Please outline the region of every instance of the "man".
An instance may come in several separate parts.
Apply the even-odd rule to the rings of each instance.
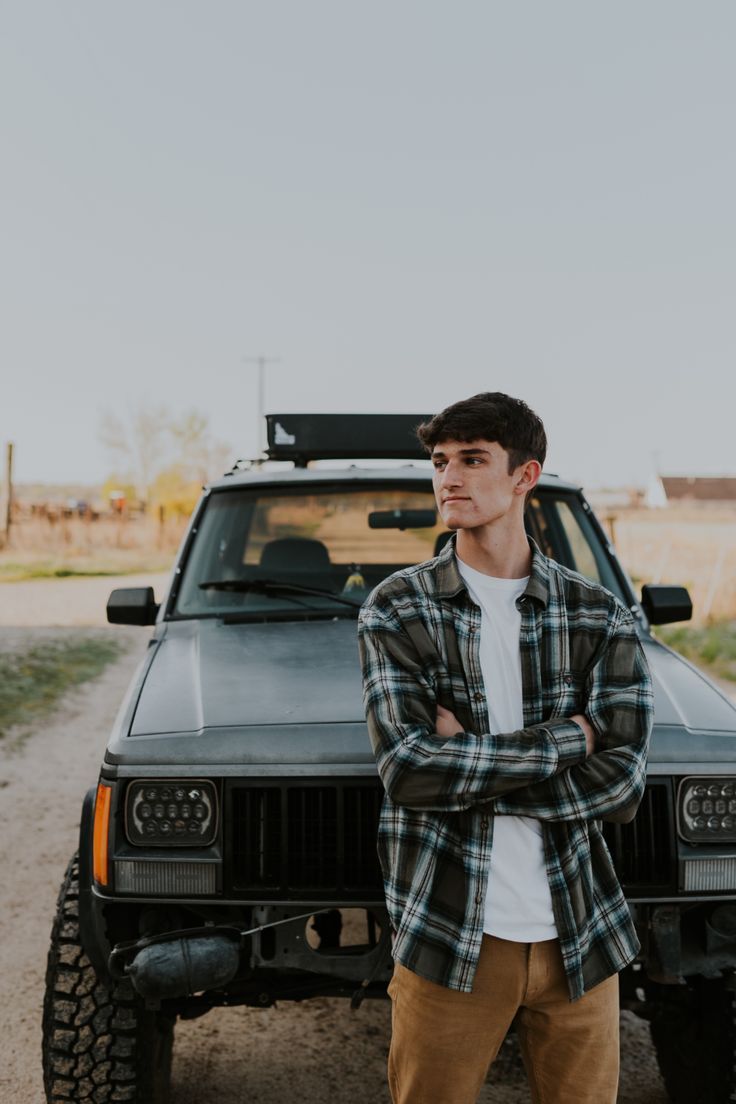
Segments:
[[[388,1077],[394,1104],[473,1104],[509,1027],[515,1018],[534,1104],[615,1104],[618,1079],[618,971],[633,960],[640,946],[600,830],[599,820],[632,820],[643,792],[652,712],[651,681],[631,613],[612,593],[544,556],[524,530],[524,502],[539,480],[546,453],[545,427],[525,403],[500,393],[483,393],[449,407],[417,429],[434,465],[434,488],[441,519],[455,534],[435,559],[392,575],[373,591],[360,614],[359,634],[368,727],[386,794],[379,827],[379,851],[394,938],[393,1015]]]

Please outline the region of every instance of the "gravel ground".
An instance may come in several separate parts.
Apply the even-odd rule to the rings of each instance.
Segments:
[[[57,892],[67,861],[75,848],[81,802],[86,789],[95,783],[104,745],[123,692],[145,650],[150,630],[125,627],[98,629],[33,628],[49,588],[70,587],[75,596],[73,618],[83,609],[93,616],[96,599],[74,580],[43,582],[0,585],[0,607],[14,587],[25,587],[25,599],[14,607],[27,610],[28,625],[0,628],[0,649],[17,647],[30,640],[63,638],[65,633],[112,634],[128,645],[124,655],[95,680],[69,693],[50,720],[22,740],[8,740],[0,764],[0,819],[4,832],[0,869],[0,922],[5,937],[0,941],[0,998],[6,1013],[0,1039],[0,1100],[19,1104],[43,1104],[40,1053],[40,1025],[47,946]],[[367,1001],[353,1014],[344,1000],[320,998],[299,1005],[287,1004],[267,1010],[235,1009],[216,1010],[200,1020],[176,1025],[172,1104],[243,1104],[277,1104],[294,1099],[313,1104],[328,1098],[335,1104],[388,1104],[385,1075],[390,1010],[387,1001]],[[619,1104],[667,1104],[645,1023],[626,1011],[622,1016],[623,1065]],[[500,1079],[493,1072],[480,1097],[482,1104],[528,1104],[530,1098],[520,1071]],[[105,579],[105,599],[114,582]]]

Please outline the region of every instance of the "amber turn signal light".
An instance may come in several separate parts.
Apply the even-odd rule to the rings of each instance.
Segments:
[[[95,881],[102,886],[107,886],[109,881],[108,840],[111,797],[111,787],[101,782],[97,789],[94,818],[93,837],[93,873]]]

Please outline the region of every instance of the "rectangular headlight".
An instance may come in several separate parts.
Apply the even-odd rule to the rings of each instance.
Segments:
[[[128,785],[125,807],[125,829],[129,843],[137,845],[175,847],[202,847],[210,845],[216,839],[218,814],[216,786],[210,781],[198,780],[166,780],[152,779],[134,781]]]
[[[678,828],[682,839],[692,843],[720,843],[736,841],[736,778],[732,777],[683,778],[678,791]]]

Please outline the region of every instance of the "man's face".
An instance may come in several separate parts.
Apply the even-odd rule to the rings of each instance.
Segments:
[[[478,439],[470,442],[449,440],[440,442],[434,447],[431,458],[434,466],[433,484],[439,512],[443,522],[450,529],[469,529],[488,524],[509,513],[516,505],[535,481],[526,482],[520,491],[519,485],[529,464],[522,465],[509,474],[508,452],[496,442]]]

